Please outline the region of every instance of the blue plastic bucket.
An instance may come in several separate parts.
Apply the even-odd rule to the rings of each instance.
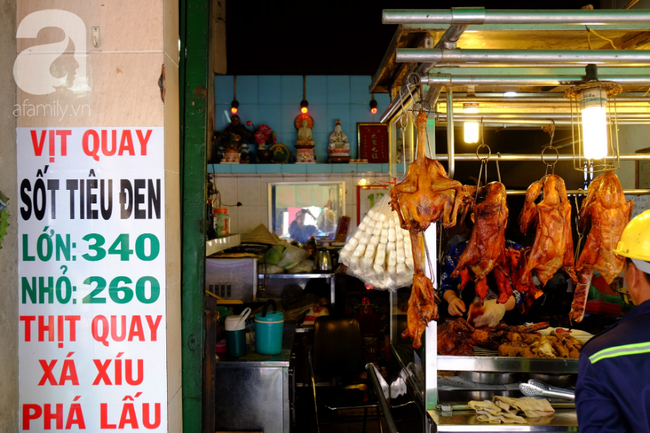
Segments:
[[[267,301],[263,308],[262,314],[255,316],[255,345],[257,354],[273,355],[281,353],[282,347],[282,342],[284,319],[283,313],[276,310],[276,305],[273,299]],[[272,302],[274,310],[267,312],[267,308]]]

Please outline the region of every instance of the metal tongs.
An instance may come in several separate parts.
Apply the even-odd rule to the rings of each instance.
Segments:
[[[535,397],[539,396],[570,400],[575,401],[575,392],[560,388],[551,386],[543,382],[533,379],[529,379],[527,383],[520,383],[519,386],[520,391],[526,396],[531,397]]]

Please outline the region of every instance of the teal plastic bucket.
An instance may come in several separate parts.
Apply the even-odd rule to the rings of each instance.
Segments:
[[[229,357],[234,358],[240,357],[246,355],[246,332],[245,328],[246,324],[245,321],[250,313],[250,308],[246,308],[241,315],[233,316],[228,316],[225,321],[226,347],[227,353]]]
[[[281,353],[282,349],[282,341],[284,321],[283,313],[276,310],[276,306],[275,301],[271,299],[264,305],[262,314],[255,316],[255,345],[257,354],[273,355]],[[272,303],[274,310],[267,312],[267,308]]]

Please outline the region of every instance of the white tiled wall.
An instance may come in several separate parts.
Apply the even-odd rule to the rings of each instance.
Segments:
[[[351,218],[350,233],[353,233],[357,226],[356,185],[363,183],[373,184],[382,181],[389,181],[388,174],[372,173],[344,174],[320,174],[313,174],[258,175],[248,174],[244,175],[228,174],[212,174],[217,189],[221,195],[222,206],[227,208],[230,216],[232,233],[246,234],[260,224],[268,225],[268,184],[274,182],[337,181],[344,181],[346,186],[345,197],[345,215]],[[237,206],[238,201],[242,206]]]

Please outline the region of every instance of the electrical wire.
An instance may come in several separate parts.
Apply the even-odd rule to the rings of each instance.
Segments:
[[[617,48],[612,40],[601,35],[594,30],[586,26],[585,26],[588,31],[588,36],[589,48],[591,51],[591,41],[590,43],[589,33],[592,33],[598,37],[609,42],[615,51],[619,49]]]

